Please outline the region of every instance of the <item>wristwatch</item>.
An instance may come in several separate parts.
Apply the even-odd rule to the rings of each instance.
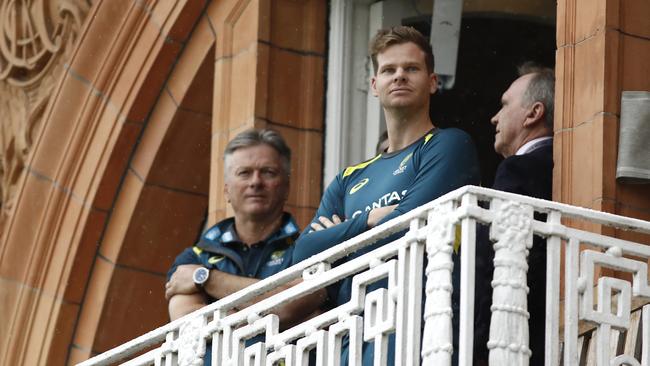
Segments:
[[[202,289],[207,281],[208,281],[210,272],[208,268],[202,267],[198,267],[193,273],[193,281],[197,288]]]

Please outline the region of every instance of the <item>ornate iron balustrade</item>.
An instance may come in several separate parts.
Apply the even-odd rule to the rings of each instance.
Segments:
[[[546,238],[547,255],[546,332],[545,365],[559,365],[561,355],[564,365],[579,365],[579,322],[588,322],[596,326],[596,365],[647,365],[650,337],[650,316],[644,316],[642,322],[642,364],[628,355],[612,354],[611,334],[629,329],[632,299],[650,302],[647,263],[650,256],[650,246],[568,227],[561,222],[566,219],[650,234],[649,222],[468,185],[326,251],[241,291],[80,364],[84,366],[113,364],[152,347],[157,347],[128,361],[124,365],[201,365],[208,338],[212,338],[213,365],[275,365],[282,360],[287,366],[307,364],[309,350],[315,349],[317,365],[339,365],[342,337],[349,336],[350,365],[361,365],[361,343],[375,342],[375,365],[385,363],[387,338],[394,332],[396,365],[450,365],[452,352],[459,352],[459,365],[470,365],[473,346],[475,245],[477,223],[490,224],[495,253],[495,278],[512,280],[491,282],[494,289],[489,347],[491,365],[528,365],[529,355],[526,299],[526,259],[534,234]],[[296,297],[316,291],[352,275],[352,295],[349,302],[281,332],[274,308]],[[453,351],[451,313],[453,244],[459,239],[461,244],[459,349]],[[402,237],[332,269],[330,264],[379,240],[406,230]],[[263,293],[302,277],[303,282],[235,313],[229,311]],[[592,283],[597,266],[633,274],[632,282],[604,276]],[[564,248],[564,313],[563,338],[560,332],[560,292],[561,252]],[[387,279],[388,287],[366,293],[366,286],[381,279]],[[246,348],[243,341],[263,333],[266,340]],[[535,220],[534,212],[547,214],[546,221]],[[580,251],[580,244],[589,244],[591,249]],[[560,356],[560,338],[565,342]]]

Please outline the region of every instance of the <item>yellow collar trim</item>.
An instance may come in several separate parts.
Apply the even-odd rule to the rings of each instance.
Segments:
[[[374,158],[365,162],[361,163],[357,165],[346,168],[344,172],[343,173],[343,177],[346,177],[350,175],[356,170],[362,169],[379,159],[381,157],[381,153]]]

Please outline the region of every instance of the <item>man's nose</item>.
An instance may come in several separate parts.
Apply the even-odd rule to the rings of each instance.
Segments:
[[[260,185],[262,181],[261,173],[256,171],[252,173],[252,174],[249,181],[249,185],[254,186]]]
[[[400,81],[402,82],[406,80],[406,76],[405,72],[403,68],[397,68],[397,69],[394,75],[394,81]]]
[[[490,120],[491,124],[496,126],[496,125],[498,122],[498,113],[494,115]]]

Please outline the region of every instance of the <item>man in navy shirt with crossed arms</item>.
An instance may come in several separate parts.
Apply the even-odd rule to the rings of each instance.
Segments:
[[[221,221],[206,231],[195,245],[184,250],[175,260],[169,272],[165,295],[169,302],[168,307],[171,321],[279,272],[289,266],[299,229],[292,216],[283,210],[289,191],[290,163],[291,152],[281,135],[275,131],[250,129],[240,133],[228,143],[224,153],[224,194],[233,209],[234,216]],[[280,317],[280,327],[287,327],[302,321],[318,308],[325,298],[325,291],[321,290],[297,299],[276,309],[274,313]],[[240,310],[291,285],[280,286],[274,291],[264,294],[241,306]],[[205,365],[211,365],[211,350],[208,346],[205,356]],[[257,337],[247,341],[248,345],[264,339]]]
[[[434,72],[434,60],[430,44],[418,31],[410,27],[399,26],[379,31],[371,43],[370,50],[375,74],[371,79],[371,91],[378,98],[384,110],[389,143],[386,151],[363,163],[348,167],[338,174],[325,192],[315,216],[306,230],[302,233],[295,246],[292,263],[296,263],[366,231],[464,185],[479,183],[479,171],[475,149],[470,137],[464,132],[456,128],[440,129],[435,127],[429,116],[430,96],[437,91],[437,78]],[[342,305],[350,300],[351,279],[345,279],[341,285],[328,289],[334,306]],[[364,344],[364,364],[372,365],[372,344]],[[358,256],[388,241],[384,240],[353,255]],[[388,359],[389,365],[394,363],[392,352]],[[344,344],[343,358],[344,364],[347,360]]]

